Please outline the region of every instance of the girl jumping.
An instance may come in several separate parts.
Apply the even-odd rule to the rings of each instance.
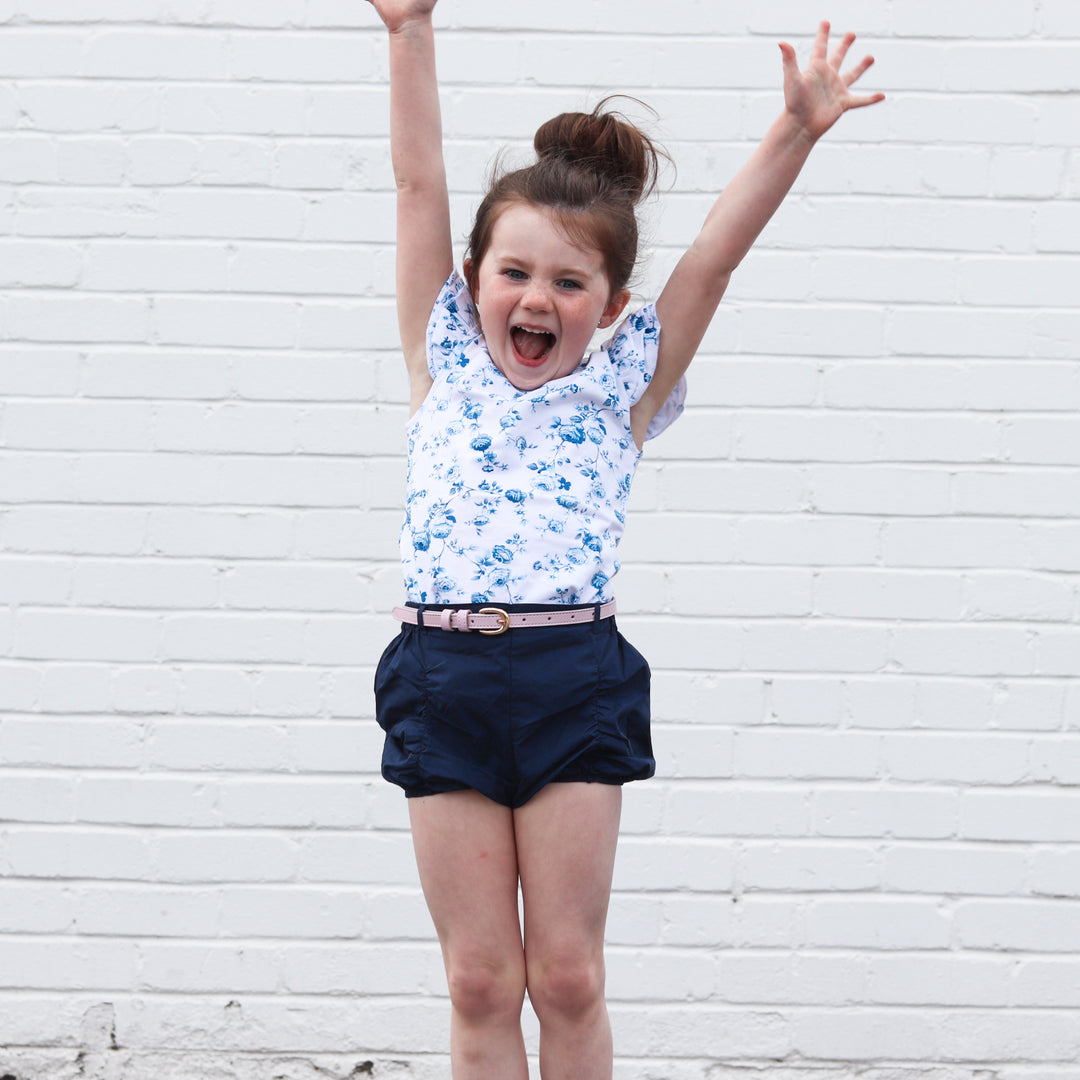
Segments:
[[[853,95],[850,88],[873,62],[871,57],[840,71],[855,35],[849,34],[828,54],[829,25],[821,23],[806,71],[799,71],[792,46],[781,43],[785,107],[758,148],[721,194],[655,303],[624,318],[605,347],[586,354],[594,331],[615,326],[629,300],[628,284],[638,256],[635,208],[656,183],[658,152],[646,134],[604,108],[556,116],[535,133],[536,164],[498,176],[478,209],[461,275],[454,271],[432,22],[435,0],[370,0],[389,32],[392,159],[397,187],[397,308],[410,390],[406,516],[400,540],[408,604],[394,611],[403,626],[382,657],[376,675],[377,718],[386,732],[382,774],[406,790],[420,880],[442,946],[452,1007],[451,1054],[455,1080],[528,1080],[521,1012],[526,991],[540,1023],[540,1069],[543,1080],[609,1080],[613,1045],[604,996],[603,943],[624,782],[652,776],[647,664],[616,629],[612,588],[629,487],[645,440],[663,431],[681,411],[687,369],[734,271],[789,190],[814,145],[846,110],[878,102],[883,94]]]

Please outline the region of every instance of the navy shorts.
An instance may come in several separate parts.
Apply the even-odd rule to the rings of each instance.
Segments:
[[[614,618],[566,626],[515,628],[497,636],[405,625],[383,653],[374,678],[378,721],[386,733],[381,774],[413,797],[471,788],[508,807],[520,807],[549,782],[581,781],[619,784],[652,776],[655,768],[650,735],[649,702],[650,671],[645,660],[619,633]],[[551,609],[538,605],[503,607],[509,612]]]

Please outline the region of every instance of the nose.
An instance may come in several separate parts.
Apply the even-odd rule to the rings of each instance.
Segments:
[[[550,308],[550,298],[548,290],[545,285],[531,278],[522,298],[522,306],[532,310],[546,310]]]

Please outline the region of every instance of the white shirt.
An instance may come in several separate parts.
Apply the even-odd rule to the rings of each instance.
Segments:
[[[434,381],[422,406],[409,422],[406,518],[401,533],[401,554],[407,595],[411,601],[429,604],[593,604],[611,599],[610,584],[619,567],[615,551],[624,528],[626,503],[639,455],[630,430],[630,407],[641,397],[655,370],[660,327],[652,304],[625,318],[609,341],[570,374],[531,391],[518,391],[490,360],[465,282],[454,271],[436,299],[427,332],[428,365]],[[686,381],[681,381],[649,428],[646,438],[656,437],[682,412]]]

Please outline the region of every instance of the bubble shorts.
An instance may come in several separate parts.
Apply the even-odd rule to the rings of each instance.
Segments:
[[[520,807],[549,782],[580,781],[619,784],[652,776],[655,768],[650,735],[649,702],[650,671],[645,660],[620,634],[613,618],[566,626],[513,628],[495,637],[405,624],[381,656],[374,681],[378,723],[386,731],[381,774],[413,797],[471,788],[508,807]],[[551,610],[537,605],[503,606],[507,612]]]

